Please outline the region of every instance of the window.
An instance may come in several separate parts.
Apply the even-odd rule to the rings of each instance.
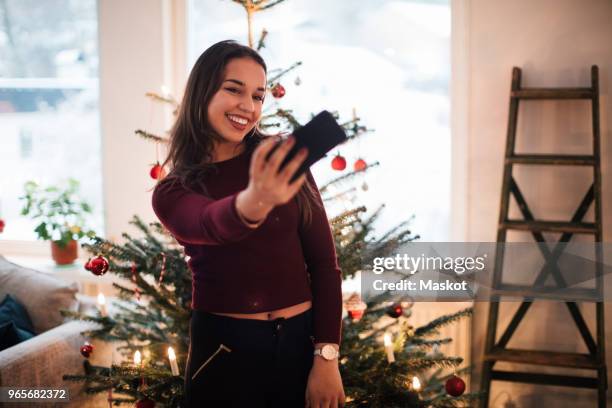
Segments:
[[[360,156],[368,162],[380,161],[381,165],[371,170],[356,183],[358,194],[354,203],[348,202],[340,205],[347,209],[364,203],[371,211],[383,203],[387,204],[378,224],[378,230],[384,231],[415,214],[411,229],[428,241],[444,241],[449,239],[450,193],[450,100],[449,93],[451,8],[448,0],[417,0],[364,2],[315,0],[291,0],[256,14],[253,19],[255,42],[264,27],[268,32],[266,47],[260,51],[270,69],[287,68],[296,61],[302,61],[302,65],[286,76],[282,83],[288,93],[279,101],[281,107],[293,109],[298,119],[305,123],[310,114],[325,109],[339,111],[341,119],[350,120],[354,108],[364,124],[376,131],[338,149],[347,160],[348,170]],[[245,11],[237,3],[212,0],[190,0],[189,5],[189,68],[207,47],[222,39],[234,39],[247,44],[247,21]],[[320,184],[341,174],[330,169],[330,162],[335,152],[312,168]],[[266,108],[272,110],[274,102],[267,98]],[[360,188],[364,181],[367,185],[367,192]]]
[[[97,4],[96,0],[57,0],[41,2],[34,0],[2,0],[0,6],[0,216],[7,223],[4,233],[0,235],[1,240],[35,240],[34,221],[20,215],[23,202],[17,198],[24,194],[23,184],[28,180],[35,180],[43,186],[60,183],[70,177],[80,180],[80,193],[93,207],[94,214],[88,222],[90,227],[103,236],[101,149],[99,118]]]

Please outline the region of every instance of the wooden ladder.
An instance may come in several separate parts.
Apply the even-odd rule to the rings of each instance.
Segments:
[[[601,270],[602,260],[601,250],[596,250],[597,272],[595,292],[601,296],[595,302],[596,314],[596,343],[575,300],[588,301],[589,296],[568,298],[565,303],[588,349],[588,354],[533,350],[511,349],[506,347],[512,336],[531,305],[537,291],[532,288],[544,284],[549,271],[558,284],[562,285],[563,281],[555,261],[563,250],[563,244],[569,241],[573,234],[592,234],[595,242],[602,242],[600,143],[598,66],[591,66],[591,86],[587,88],[521,88],[521,69],[513,67],[501,200],[496,242],[506,242],[507,230],[529,230],[537,242],[546,242],[542,232],[560,232],[561,236],[553,251],[545,251],[546,262],[532,286],[503,285],[502,280],[503,250],[497,252],[493,278],[493,297],[490,304],[482,371],[481,389],[484,393],[481,402],[481,408],[488,408],[491,381],[501,381],[598,389],[598,408],[606,406],[607,375],[605,361],[604,305],[602,301],[603,286]],[[585,99],[591,101],[592,113],[593,155],[515,154],[515,144],[519,102],[523,100],[548,100],[553,99]],[[514,165],[546,165],[589,166],[593,167],[593,182],[569,222],[535,220],[512,174]],[[497,361],[554,367],[564,367],[596,370],[597,376],[591,377],[537,373],[525,371],[507,371],[495,370],[494,366]],[[499,302],[503,296],[516,296],[518,292],[524,299],[502,335],[495,341],[499,309]],[[509,201],[512,193],[524,220],[509,220]],[[594,203],[594,223],[582,221],[591,203]]]

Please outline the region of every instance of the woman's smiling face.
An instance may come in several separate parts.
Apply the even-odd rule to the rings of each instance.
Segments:
[[[239,144],[243,139],[255,126],[261,115],[266,88],[266,74],[264,68],[252,59],[247,57],[233,58],[227,63],[222,84],[210,101],[207,111],[209,123],[213,128],[224,140],[220,143]]]

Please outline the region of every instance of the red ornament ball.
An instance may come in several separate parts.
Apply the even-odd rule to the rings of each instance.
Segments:
[[[345,305],[347,313],[353,322],[357,322],[363,317],[364,313],[367,308],[367,304],[361,300],[361,298],[358,293],[354,293],[354,294],[350,296]]]
[[[445,388],[447,393],[453,397],[457,397],[463,394],[465,390],[466,386],[465,382],[461,378],[454,375],[446,381]]]
[[[5,224],[4,220],[0,219],[0,233],[2,233],[4,229],[5,225]]]
[[[99,255],[89,259],[86,263],[84,267],[87,270],[98,276],[105,274],[109,268],[109,263],[107,259]]]
[[[339,154],[337,154],[332,161],[331,165],[334,170],[343,171],[346,167],[346,159],[342,156]]]
[[[91,354],[93,351],[93,347],[90,343],[86,342],[81,346],[80,350],[80,352],[85,358],[89,358]]]
[[[354,170],[357,171],[361,171],[365,169],[367,167],[367,163],[362,159],[360,158],[356,160],[354,164]]]
[[[358,321],[363,317],[364,313],[364,309],[356,309],[354,310],[349,310],[347,311],[350,318],[354,321]]]
[[[280,84],[278,83],[272,87],[271,92],[274,97],[278,99],[278,98],[282,98],[285,94],[286,93],[285,88]]]
[[[163,167],[161,166],[159,162],[158,162],[151,168],[150,173],[150,177],[157,180],[162,178],[165,176],[165,172]]]
[[[155,403],[154,401],[147,398],[143,398],[145,399],[138,400],[135,405],[136,405],[136,408],[153,408],[155,407]]]
[[[400,317],[403,313],[403,309],[401,305],[402,304],[395,304],[388,309],[386,313],[391,317],[396,318]]]

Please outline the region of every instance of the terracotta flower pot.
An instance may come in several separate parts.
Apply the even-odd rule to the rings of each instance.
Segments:
[[[78,254],[78,250],[77,241],[71,239],[65,247],[61,247],[54,241],[51,242],[51,247],[52,257],[57,265],[65,265],[72,264],[77,258]]]

